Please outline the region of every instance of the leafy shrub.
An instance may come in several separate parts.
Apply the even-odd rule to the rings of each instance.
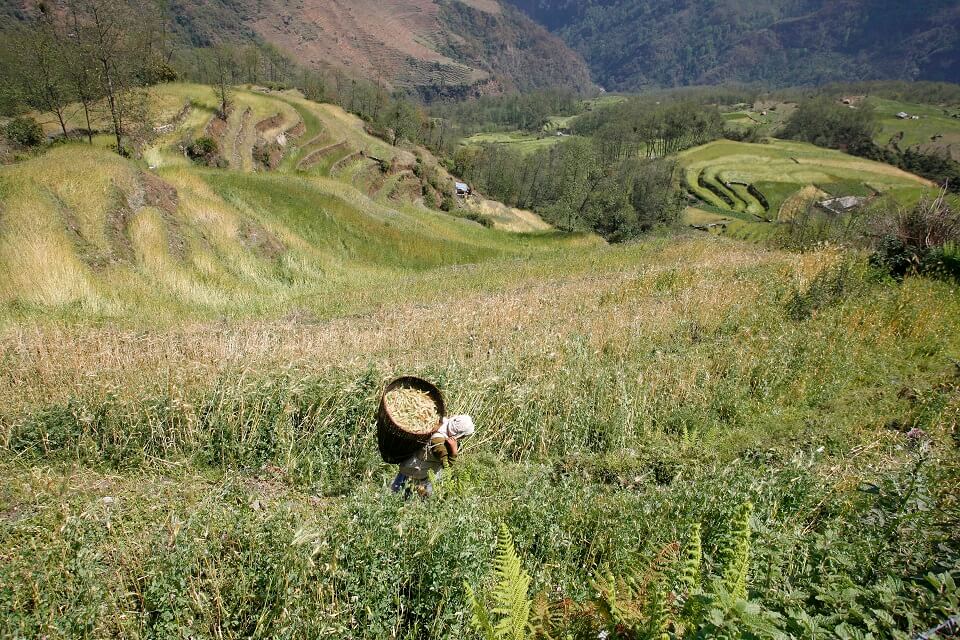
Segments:
[[[443,211],[448,212],[454,211],[458,206],[455,197],[449,194],[444,194],[440,206]]]
[[[41,125],[32,118],[28,117],[18,117],[9,122],[4,129],[4,135],[12,142],[23,147],[33,147],[39,145],[44,139],[44,134]]]
[[[957,278],[960,274],[955,247],[960,243],[960,214],[954,212],[946,201],[944,189],[936,199],[923,198],[913,209],[899,209],[896,214],[880,217],[875,221],[872,234],[878,241],[870,263],[899,280],[909,274],[923,274]]]
[[[195,161],[200,162],[208,163],[219,154],[219,146],[216,140],[210,137],[205,136],[196,139],[193,143],[188,146],[187,151],[188,156]]]
[[[439,208],[439,203],[436,192],[432,188],[425,184],[422,188],[424,205],[431,209],[435,209]]]
[[[462,214],[463,218],[477,223],[488,228],[493,228],[493,221],[488,217],[473,211],[467,211]]]

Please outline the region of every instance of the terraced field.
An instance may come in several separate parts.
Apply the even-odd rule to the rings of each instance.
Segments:
[[[550,147],[561,141],[569,139],[569,137],[562,137],[554,134],[536,135],[518,131],[509,132],[479,133],[463,139],[462,145],[475,145],[488,144],[501,145],[512,150],[527,154]]]
[[[867,102],[874,108],[880,120],[881,127],[874,141],[884,147],[892,141],[901,149],[916,148],[926,153],[940,153],[948,155],[956,160],[960,160],[960,105],[946,106],[937,106],[923,105],[876,98],[869,98]],[[919,119],[901,120],[895,116],[902,111]]]
[[[780,218],[784,204],[800,191],[812,185],[830,195],[860,195],[869,197],[887,193],[904,198],[914,197],[932,186],[930,182],[891,166],[802,143],[771,139],[761,145],[722,140],[686,151],[679,156],[679,178],[687,192],[703,203],[717,210],[748,221],[772,221]]]
[[[441,172],[442,180],[454,181],[425,150],[396,148],[368,134],[359,119],[334,106],[310,102],[295,94],[236,88],[232,93],[233,107],[225,120],[217,114],[217,97],[209,87],[175,84],[152,88],[151,99],[157,135],[140,160],[125,160],[101,144],[70,143],[0,171],[0,191],[4,228],[0,241],[0,306],[81,307],[95,314],[111,315],[149,306],[174,314],[186,307],[204,310],[235,308],[255,299],[273,304],[293,304],[308,283],[317,288],[310,295],[318,301],[345,276],[389,278],[399,272],[502,255],[524,255],[529,240],[505,231],[545,231],[550,227],[513,211],[488,213],[497,231],[423,206],[421,182],[414,172],[417,151],[423,162]],[[183,146],[204,134],[217,140],[222,171],[196,165],[185,156]],[[275,156],[265,167],[256,150],[268,143]]]

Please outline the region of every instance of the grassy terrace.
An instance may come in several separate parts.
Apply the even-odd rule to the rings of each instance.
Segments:
[[[537,135],[517,131],[510,132],[479,133],[466,138],[461,143],[465,145],[472,145],[489,144],[504,145],[511,149],[524,153],[531,153],[535,151],[550,147],[567,138],[558,136],[553,133]]]
[[[898,143],[901,149],[915,146],[928,147],[933,146],[951,149],[960,149],[960,120],[950,116],[960,113],[960,109],[956,107],[947,108],[901,102],[872,97],[867,101],[875,110],[880,119],[881,129],[876,138],[876,142],[882,146],[888,144],[893,137],[903,132],[903,136]],[[895,115],[901,112],[919,116],[919,120],[900,120]],[[955,158],[960,157],[960,153],[956,152]]]

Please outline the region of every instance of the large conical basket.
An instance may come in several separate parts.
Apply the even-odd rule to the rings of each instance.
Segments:
[[[423,448],[435,431],[441,426],[439,421],[433,432],[421,433],[414,433],[404,430],[391,416],[385,401],[387,393],[400,387],[408,387],[427,393],[434,402],[439,416],[445,416],[445,404],[440,390],[430,382],[413,376],[403,376],[388,383],[381,394],[377,417],[377,432],[378,446],[383,460],[390,464],[399,464]]]

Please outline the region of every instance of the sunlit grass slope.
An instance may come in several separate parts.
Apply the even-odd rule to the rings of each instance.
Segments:
[[[747,580],[753,606],[780,613],[786,637],[804,637],[809,625],[875,630],[879,637],[910,638],[949,615],[953,593],[933,589],[924,576],[956,569],[956,443],[960,299],[953,284],[909,277],[903,284],[878,281],[834,249],[798,255],[708,236],[680,237],[417,270],[431,259],[416,254],[400,278],[350,292],[335,316],[323,321],[304,313],[278,318],[188,322],[158,327],[150,316],[136,326],[20,322],[0,330],[0,585],[0,635],[15,637],[246,637],[463,638],[469,636],[463,583],[480,584],[489,572],[497,523],[507,524],[534,579],[530,591],[586,603],[597,594],[590,581],[601,570],[640,575],[697,524],[703,531],[703,572],[711,576],[733,512],[748,500],[754,505]],[[380,462],[373,418],[382,382],[402,372],[424,375],[442,385],[450,409],[472,413],[480,429],[432,502],[404,501],[385,488],[397,469]],[[256,209],[274,197],[275,225],[307,236],[312,228],[293,204],[269,190],[195,179],[211,201]],[[899,618],[868,612],[903,611]]]
[[[154,172],[105,150],[74,144],[59,147],[33,160],[0,169],[0,300],[8,312],[33,309],[108,316],[146,314],[276,312],[293,306],[310,308],[321,314],[338,300],[342,290],[402,276],[412,271],[519,255],[563,245],[564,241],[506,234],[409,203],[381,204],[344,182],[297,175],[219,171],[177,165]]]

